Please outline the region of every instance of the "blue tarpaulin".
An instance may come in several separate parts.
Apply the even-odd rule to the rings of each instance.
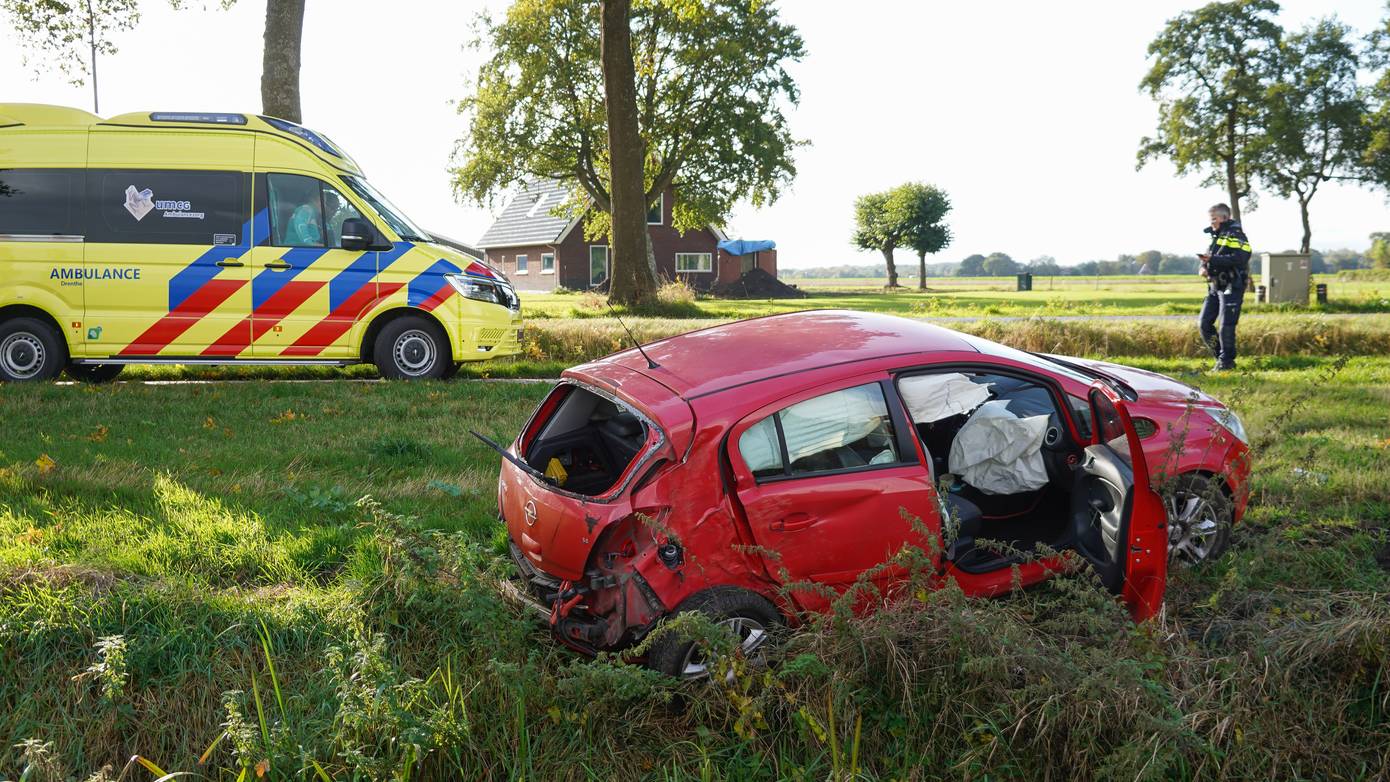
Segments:
[[[735,256],[739,256],[757,252],[775,249],[775,242],[771,240],[739,240],[725,240],[718,243],[718,249]]]

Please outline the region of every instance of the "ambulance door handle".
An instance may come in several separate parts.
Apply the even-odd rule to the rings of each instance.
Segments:
[[[264,264],[265,268],[276,270],[284,270],[293,268],[292,264],[282,261],[272,261]]]
[[[243,267],[244,263],[238,260],[223,260],[217,262],[216,266],[223,268],[234,267]]]

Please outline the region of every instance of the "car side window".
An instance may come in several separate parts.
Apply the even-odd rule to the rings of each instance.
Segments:
[[[881,385],[870,383],[819,396],[792,405],[762,420],[744,432],[739,441],[740,452],[751,472],[759,479],[782,476],[804,476],[819,473],[896,464],[900,459],[894,428]]]
[[[272,244],[281,247],[325,247],[323,207],[319,181],[306,176],[283,174],[269,174],[268,179]]]

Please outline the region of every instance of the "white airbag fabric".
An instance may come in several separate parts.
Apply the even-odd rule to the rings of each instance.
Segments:
[[[1047,484],[1048,478],[1040,450],[1049,425],[1049,416],[1043,415],[1021,418],[1007,410],[1007,400],[994,400],[983,405],[969,418],[956,435],[949,456],[949,469],[966,482],[987,494],[1016,494],[1036,490]]]
[[[915,424],[923,424],[935,422],[957,414],[968,413],[989,399],[990,392],[987,384],[976,384],[962,373],[920,375],[902,378],[898,384],[899,392]]]
[[[830,450],[859,441],[880,428],[887,416],[887,410],[881,389],[875,384],[868,384],[810,399],[788,407],[780,413],[789,459],[793,463],[804,457]]]

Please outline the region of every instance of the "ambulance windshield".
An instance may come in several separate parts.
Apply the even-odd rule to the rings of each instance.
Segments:
[[[364,180],[357,177],[343,176],[344,181],[352,191],[368,203],[372,208],[404,241],[430,241],[428,234],[411,221],[387,199]]]

